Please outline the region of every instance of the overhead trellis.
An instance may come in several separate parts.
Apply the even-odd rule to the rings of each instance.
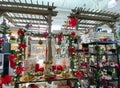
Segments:
[[[116,13],[106,11],[100,10],[102,11],[96,10],[91,10],[89,9],[87,10],[83,8],[74,8],[76,9],[72,9],[72,13],[71,13],[69,17],[68,15],[69,19],[71,17],[76,17],[78,21],[77,25],[75,26],[77,27],[72,29],[77,29],[77,30],[81,29],[85,30],[83,29],[89,29],[93,28],[94,29],[95,28],[103,25],[106,24],[112,28],[113,28],[114,22],[116,22],[117,19],[120,15]],[[70,25],[63,25],[63,28],[67,27],[66,28],[66,29],[70,29]]]
[[[41,4],[42,2],[41,6],[38,2],[38,0],[35,5],[32,1],[28,3],[26,0],[25,0],[24,4],[21,0],[18,1],[14,0],[14,2],[13,2],[9,0],[5,0],[7,1],[2,0],[1,2],[0,0],[0,11],[1,15],[3,15],[7,20],[8,18],[8,21],[12,23],[16,26],[25,27],[26,24],[31,23],[32,23],[33,27],[35,26],[33,25],[38,25],[39,30],[41,27],[42,29],[41,25],[47,25],[45,26],[51,25],[51,16],[55,16],[57,15],[57,11],[53,11],[56,7],[55,8],[54,3],[51,3],[51,6],[50,3],[47,3],[47,5],[44,5],[42,1]],[[49,21],[49,17],[50,15],[50,19]]]

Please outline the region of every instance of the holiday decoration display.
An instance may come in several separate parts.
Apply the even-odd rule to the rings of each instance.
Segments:
[[[22,62],[24,59],[24,52],[26,47],[25,40],[25,33],[24,35],[25,31],[24,30],[20,28],[20,30],[19,28],[17,34],[18,32],[18,44],[19,42],[18,46],[18,50],[15,52],[10,54],[9,57],[10,65],[14,70],[15,75],[14,82],[15,80],[15,84],[14,88],[19,88],[19,85],[17,83],[19,80],[21,75],[24,70],[24,68],[22,64]]]

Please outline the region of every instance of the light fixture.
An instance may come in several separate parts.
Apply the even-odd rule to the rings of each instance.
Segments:
[[[108,8],[112,8],[116,6],[117,5],[117,1],[115,0],[110,0],[108,3]]]

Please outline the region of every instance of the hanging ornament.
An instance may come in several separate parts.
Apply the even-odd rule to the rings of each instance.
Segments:
[[[38,42],[38,44],[42,45],[43,43],[44,42],[40,39]]]
[[[76,26],[77,22],[77,21],[76,17],[71,17],[69,21],[69,24],[72,28]]]

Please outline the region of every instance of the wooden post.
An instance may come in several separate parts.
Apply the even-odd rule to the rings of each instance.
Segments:
[[[52,38],[51,31],[51,14],[49,14],[48,17],[48,35],[49,33],[48,40],[48,59],[46,60],[52,60],[52,52],[51,39]]]

